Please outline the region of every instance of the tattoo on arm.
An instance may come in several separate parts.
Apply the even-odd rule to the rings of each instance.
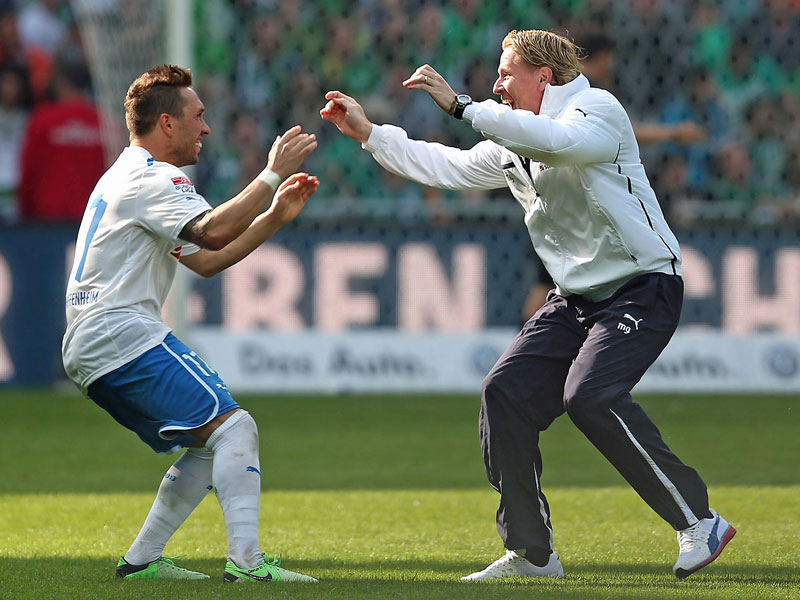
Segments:
[[[179,238],[195,244],[203,248],[207,247],[204,243],[204,238],[211,223],[211,211],[209,210],[188,221],[179,234]]]

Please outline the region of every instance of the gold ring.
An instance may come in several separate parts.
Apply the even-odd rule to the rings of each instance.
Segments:
[[[427,75],[423,75],[423,83],[426,84],[428,83],[428,79]]]

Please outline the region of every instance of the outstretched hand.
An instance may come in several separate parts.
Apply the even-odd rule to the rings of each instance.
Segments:
[[[283,225],[292,221],[301,211],[310,197],[317,191],[320,183],[316,176],[311,176],[306,173],[295,173],[281,184],[274,196],[268,212],[272,213]]]
[[[366,143],[372,130],[372,124],[366,116],[362,107],[356,100],[338,91],[328,91],[325,96],[327,103],[320,111],[320,116],[325,120],[332,122],[342,133],[359,142]]]
[[[297,170],[303,161],[317,146],[315,134],[302,134],[300,125],[296,125],[282,135],[277,136],[270,149],[267,167],[284,179]]]
[[[426,64],[419,67],[408,79],[403,82],[403,86],[410,89],[418,89],[427,92],[439,107],[448,114],[453,114],[455,107],[455,98],[456,94],[444,78],[434,69],[430,65]]]

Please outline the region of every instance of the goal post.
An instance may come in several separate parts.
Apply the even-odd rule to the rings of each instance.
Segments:
[[[164,62],[190,68],[194,68],[194,35],[193,6],[194,0],[168,0],[165,4],[165,27],[164,31],[165,51]],[[190,283],[192,274],[186,267],[178,267],[170,294],[171,298],[164,316],[168,321],[176,336],[188,342],[188,324],[187,313],[189,301]],[[193,181],[195,178],[195,167],[191,166],[182,168]]]
[[[193,16],[194,0],[71,0],[84,45],[92,78],[96,102],[101,115],[101,127],[107,165],[113,162],[128,143],[128,135],[124,117],[124,99],[128,88],[133,80],[152,66],[165,62],[191,68],[194,62],[194,27]],[[187,269],[179,268],[163,316],[178,337],[187,335],[186,313],[190,276]],[[194,167],[183,167],[191,179],[194,175]]]

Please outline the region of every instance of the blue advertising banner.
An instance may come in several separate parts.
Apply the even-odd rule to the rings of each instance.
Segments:
[[[63,373],[60,354],[61,339],[64,332],[64,295],[68,266],[66,262],[68,250],[74,242],[77,227],[31,227],[5,230],[0,230],[0,382],[7,381],[20,384],[38,384],[52,382]]]
[[[189,326],[219,327],[228,332],[267,330],[284,334],[309,330],[330,333],[376,329],[392,331],[468,333],[498,328],[518,328],[523,319],[523,306],[530,289],[540,278],[540,268],[522,223],[414,226],[369,224],[340,226],[303,223],[285,228],[252,255],[219,276],[206,280],[192,275],[185,299],[168,298],[165,315],[179,311]],[[795,232],[757,231],[681,233],[686,291],[681,327],[687,331],[717,330],[738,335],[765,331],[791,335],[800,333],[800,244]],[[59,345],[64,331],[64,291],[74,249],[74,227],[27,227],[0,230],[0,382],[19,384],[45,384],[63,378]]]

